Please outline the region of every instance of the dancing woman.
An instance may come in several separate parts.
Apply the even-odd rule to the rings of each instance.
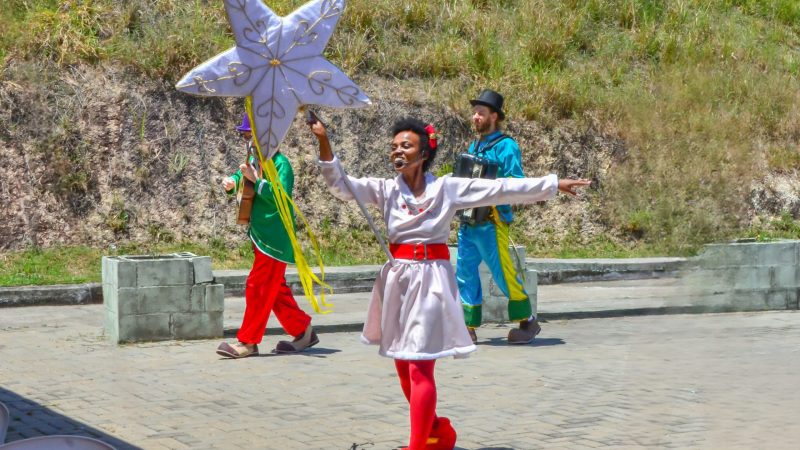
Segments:
[[[544,177],[494,180],[445,177],[438,178],[428,172],[436,154],[437,140],[433,127],[415,119],[403,119],[393,126],[389,157],[398,175],[392,179],[348,177],[333,154],[324,125],[318,120],[309,126],[319,142],[319,163],[325,181],[333,195],[344,200],[358,199],[378,207],[386,224],[391,253],[396,261],[384,264],[374,285],[361,340],[366,343],[378,345],[380,355],[394,359],[402,390],[410,406],[410,438],[408,450],[453,450],[456,434],[448,419],[435,414],[437,398],[434,371],[435,359],[451,356],[465,357],[476,350],[465,325],[454,272],[446,245],[452,220],[459,209],[506,203],[531,203],[553,198],[558,190],[574,195],[577,187],[591,184],[588,180],[559,180],[552,174]]]

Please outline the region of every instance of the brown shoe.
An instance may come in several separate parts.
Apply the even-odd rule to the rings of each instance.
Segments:
[[[224,342],[217,347],[216,353],[222,356],[235,359],[258,355],[259,353],[257,344],[253,344],[253,348],[251,349],[243,343],[239,342],[231,344]]]
[[[471,339],[473,344],[477,344],[478,338],[474,327],[467,327],[468,329],[469,335]]]
[[[297,336],[293,341],[279,341],[275,349],[275,353],[295,353],[300,352],[319,343],[319,339],[311,326],[309,325],[302,335]]]
[[[521,321],[519,328],[510,330],[508,337],[508,343],[515,345],[522,345],[531,343],[537,335],[541,332],[541,328],[536,319]]]

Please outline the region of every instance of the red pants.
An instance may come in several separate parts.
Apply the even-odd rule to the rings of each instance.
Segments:
[[[297,336],[302,334],[310,324],[311,317],[299,308],[290,288],[286,285],[285,276],[286,264],[267,255],[254,248],[255,257],[252,269],[247,278],[245,291],[246,307],[242,324],[237,335],[238,341],[249,344],[257,344],[261,342],[266,328],[270,312],[274,312],[286,333],[292,336]]]

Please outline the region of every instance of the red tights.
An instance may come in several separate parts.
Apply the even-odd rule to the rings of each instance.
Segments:
[[[402,390],[410,406],[410,420],[411,428],[408,450],[424,450],[436,416],[435,410],[436,408],[437,396],[434,375],[435,360],[408,361],[395,359],[395,363]]]

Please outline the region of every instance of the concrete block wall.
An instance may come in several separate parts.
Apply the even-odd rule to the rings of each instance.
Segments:
[[[792,240],[782,240],[769,242],[737,242],[725,244],[713,244],[705,246],[704,251],[689,264],[684,276],[687,292],[699,303],[708,305],[711,310],[745,311],[764,310],[783,310],[798,309],[800,297],[800,241]]]
[[[224,285],[214,284],[210,257],[199,256],[189,253],[177,253],[167,255],[102,257],[103,294],[106,316],[106,332],[110,339],[117,343],[177,339],[195,339],[221,337],[223,333],[223,315]]]
[[[506,322],[509,320],[508,311],[508,298],[504,295],[495,282],[487,266],[482,262],[479,267],[483,297],[483,309],[482,313],[484,322]],[[510,246],[510,253],[516,265],[524,271],[524,286],[529,296],[534,314],[537,312],[537,301],[538,275],[537,271],[527,267],[526,260],[526,251],[524,247],[520,246],[515,248]],[[451,261],[454,267],[456,267],[458,249],[455,247],[450,247],[451,257]]]

